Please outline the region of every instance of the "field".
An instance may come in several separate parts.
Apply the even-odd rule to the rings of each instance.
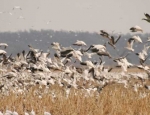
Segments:
[[[17,111],[20,115],[24,115],[24,112],[29,112],[33,109],[35,111],[36,115],[42,115],[45,111],[49,112],[53,115],[149,115],[150,111],[150,91],[144,87],[138,88],[138,92],[134,90],[134,84],[142,84],[142,81],[140,80],[131,79],[130,85],[126,89],[123,84],[117,83],[110,83],[103,88],[100,92],[92,90],[88,92],[82,89],[75,89],[71,87],[69,90],[70,93],[67,93],[66,88],[67,87],[60,87],[60,86],[56,84],[49,87],[37,85],[33,87],[32,87],[27,91],[22,93],[14,94],[16,93],[11,93],[7,96],[0,95],[0,111],[5,112],[5,110]],[[144,82],[148,84],[149,84],[149,80],[148,80]]]

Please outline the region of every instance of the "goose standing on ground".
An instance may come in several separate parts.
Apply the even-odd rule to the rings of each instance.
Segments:
[[[142,28],[138,26],[135,26],[130,28],[131,32],[137,32],[139,31],[143,32]]]
[[[144,14],[146,18],[141,19],[144,20],[150,23],[150,15],[146,13],[144,13]]]
[[[127,47],[124,47],[127,49],[133,52],[134,51],[133,46],[133,44],[135,40],[132,38],[130,38],[127,43]]]

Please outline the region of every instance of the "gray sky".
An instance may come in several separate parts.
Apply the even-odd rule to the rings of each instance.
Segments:
[[[125,33],[129,32],[129,28],[132,26],[139,25],[142,29],[143,27],[144,32],[149,32],[150,28],[150,23],[140,20],[144,17],[144,13],[149,13],[150,15],[150,0],[0,0],[0,12],[6,12],[4,13],[0,13],[0,31],[11,31],[26,30],[33,29],[38,30],[42,29],[65,30],[80,31],[99,32],[100,28],[106,30],[110,32],[115,29],[115,32],[120,32]],[[21,6],[22,10],[17,9],[13,10],[11,9],[15,6]],[[17,19],[19,16],[22,16],[26,19]]]

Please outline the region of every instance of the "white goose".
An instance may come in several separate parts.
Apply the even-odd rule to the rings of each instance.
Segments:
[[[131,51],[134,51],[133,46],[133,44],[135,40],[132,38],[130,38],[127,43],[127,47],[124,47],[127,49]]]
[[[138,36],[133,36],[132,38],[137,42],[143,43],[142,42],[142,41],[140,37]]]
[[[106,47],[107,46],[103,45],[97,44],[99,45],[91,45],[86,51],[86,52],[91,49],[92,52],[104,51],[105,53],[106,49]]]
[[[0,43],[0,47],[3,46],[4,46],[5,50],[8,46],[8,44],[6,43]]]
[[[59,43],[57,42],[52,42],[51,44],[53,49],[60,51],[61,51],[61,48]]]
[[[0,55],[8,53],[6,51],[2,50],[0,50]]]
[[[83,46],[87,46],[87,45],[84,41],[80,41],[78,40],[72,45]]]
[[[136,32],[140,31],[143,32],[142,28],[141,27],[136,25],[136,26],[130,28],[131,32]]]

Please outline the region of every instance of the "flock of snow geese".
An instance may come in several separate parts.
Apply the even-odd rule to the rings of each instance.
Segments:
[[[90,96],[94,92],[100,93],[104,87],[111,83],[123,83],[126,89],[130,84],[130,79],[137,79],[143,81],[137,84],[132,84],[136,92],[139,87],[144,87],[150,90],[150,86],[146,84],[150,77],[150,67],[145,64],[145,62],[149,57],[148,53],[147,53],[150,47],[147,43],[150,41],[149,37],[145,43],[139,36],[134,36],[128,39],[125,49],[130,51],[126,55],[116,58],[112,57],[110,52],[107,51],[107,45],[109,45],[116,50],[116,45],[120,38],[121,40],[121,35],[116,39],[110,34],[104,30],[100,30],[100,35],[104,37],[107,42],[104,44],[99,44],[91,45],[87,49],[87,44],[83,41],[77,40],[75,43],[71,44],[80,47],[76,50],[71,47],[63,47],[60,43],[56,42],[51,43],[52,48],[56,51],[53,56],[50,57],[50,51],[46,52],[34,48],[30,45],[28,45],[29,49],[27,53],[24,50],[16,55],[17,56],[12,57],[12,54],[8,56],[5,50],[8,46],[6,43],[0,43],[0,47],[5,47],[0,50],[0,57],[1,55],[0,64],[0,91],[3,96],[9,95],[10,91],[17,94],[23,94],[27,93],[30,88],[35,85],[44,86],[48,89],[52,85],[56,84],[65,89],[66,93],[66,97],[68,97],[71,88],[83,90],[87,92],[86,96]],[[117,72],[113,71],[114,67],[106,67],[105,68],[103,58],[107,57],[115,62],[121,68],[121,72]],[[139,57],[140,65],[135,65],[129,62],[126,57],[131,53],[135,53]],[[136,43],[144,43],[141,52],[137,53],[134,52],[133,45]],[[142,28],[138,26],[130,27],[131,32],[143,32]],[[130,67],[138,68],[143,70],[143,72],[127,72]],[[4,113],[0,112],[0,115],[18,115],[18,113],[14,111],[14,113],[8,110]],[[91,61],[92,56],[98,56],[100,60],[96,62]],[[145,14],[146,18],[142,19],[150,22],[150,14]],[[35,112],[33,110],[29,113],[25,113],[25,115],[35,115]],[[83,61],[83,56],[87,56],[89,60]],[[45,111],[44,115],[49,115],[51,114]],[[42,98],[42,94],[38,93],[39,98]],[[21,7],[14,7],[16,8],[21,10]],[[55,95],[53,91],[52,93],[53,97]]]

